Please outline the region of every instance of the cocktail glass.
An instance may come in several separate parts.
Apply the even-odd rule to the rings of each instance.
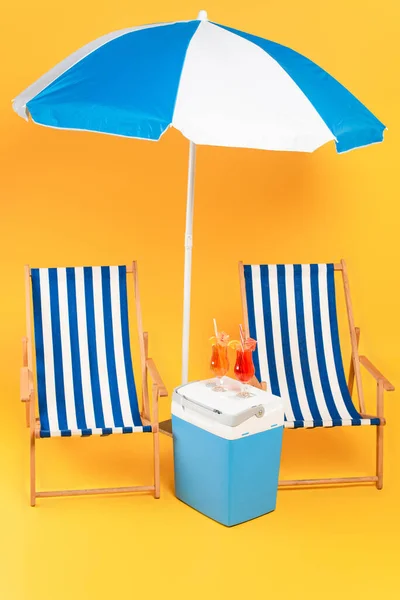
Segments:
[[[251,397],[255,395],[249,389],[249,381],[253,378],[255,371],[252,355],[256,347],[256,339],[248,338],[244,341],[244,345],[236,346],[236,361],[234,371],[235,377],[242,383],[242,389],[237,395],[238,397],[245,398]]]
[[[210,363],[210,367],[213,372],[218,379],[218,383],[213,386],[213,391],[218,392],[224,392],[227,390],[224,386],[223,379],[229,369],[228,348],[227,344],[221,344],[217,342],[212,345],[212,354]]]

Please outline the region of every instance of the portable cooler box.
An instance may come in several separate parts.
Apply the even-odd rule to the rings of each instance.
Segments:
[[[284,419],[282,402],[280,398],[257,388],[250,388],[255,395],[249,398],[236,397],[240,389],[238,382],[225,377],[225,385],[229,391],[215,392],[203,381],[193,382],[175,389],[172,400],[172,423],[174,446],[175,491],[177,498],[209,517],[227,526],[236,525],[275,510],[276,502]]]

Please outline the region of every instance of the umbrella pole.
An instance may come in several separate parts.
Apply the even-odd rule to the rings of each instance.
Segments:
[[[190,141],[189,154],[187,195],[186,218],[185,245],[184,280],[183,317],[182,350],[182,371],[181,380],[183,385],[188,382],[189,350],[190,324],[191,278],[193,235],[194,186],[195,178],[196,145]],[[160,432],[172,437],[172,421],[170,419],[159,423]]]
[[[190,141],[189,153],[188,176],[187,195],[186,218],[185,245],[184,285],[183,314],[182,354],[182,375],[181,380],[183,385],[188,382],[189,352],[190,324],[191,279],[192,261],[193,233],[194,190],[195,174],[196,148],[194,143]]]

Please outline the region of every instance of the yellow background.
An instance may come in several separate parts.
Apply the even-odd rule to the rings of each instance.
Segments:
[[[172,130],[158,144],[91,134],[55,131],[26,124],[11,111],[11,99],[57,62],[87,42],[111,30],[149,22],[195,18],[200,8],[208,8],[209,18],[289,45],[318,62],[361,99],[388,127],[385,143],[338,156],[332,143],[311,155],[200,147],[198,151],[195,214],[190,378],[206,377],[212,316],[236,337],[240,314],[237,262],[327,262],[347,258],[357,326],[361,326],[361,350],[398,386],[400,324],[399,317],[399,81],[398,77],[400,6],[396,0],[264,1],[209,0],[207,7],[188,1],[72,0],[62,3],[46,0],[3,2],[0,21],[0,207],[0,315],[1,430],[0,447],[0,599],[122,598],[155,597],[263,598],[269,596],[311,598],[398,598],[399,456],[400,413],[397,392],[386,398],[385,487],[381,493],[370,487],[279,492],[277,512],[229,531],[200,515],[173,498],[172,441],[162,437],[162,497],[157,503],[149,496],[75,498],[39,501],[36,510],[28,506],[28,436],[19,399],[20,337],[25,333],[23,263],[39,266],[124,263],[136,258],[139,262],[145,328],[150,332],[150,354],[155,358],[170,390],[179,383],[184,227],[188,141]],[[143,436],[119,436],[105,439],[41,440],[38,444],[38,482],[40,488],[121,485],[151,481],[151,440]],[[282,477],[307,477],[374,474],[374,429],[354,429],[298,431],[285,434]],[[374,385],[365,378],[368,408],[374,410]],[[344,322],[344,353],[348,361],[347,329]],[[162,405],[161,417],[169,416],[169,400]]]

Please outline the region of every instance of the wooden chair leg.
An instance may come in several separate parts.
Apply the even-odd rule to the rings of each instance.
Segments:
[[[384,426],[382,425],[377,426],[376,449],[376,474],[378,478],[376,485],[377,489],[380,490],[383,488],[383,446]]]
[[[157,427],[157,431],[153,433],[154,460],[154,485],[155,487],[154,496],[155,500],[160,498],[160,452],[159,439],[159,435],[158,424]]]
[[[384,433],[383,432],[384,426],[382,425],[377,426],[376,451],[376,474],[378,478],[376,486],[380,491],[383,487],[383,437]],[[383,405],[383,400],[384,388],[383,383],[380,379],[377,384],[377,414],[380,419],[383,419],[384,408]]]
[[[154,462],[154,498],[159,500],[160,496],[160,456],[159,433],[158,399],[159,393],[157,385],[153,384],[152,389],[153,418],[152,428],[153,432],[153,440]]]
[[[35,456],[35,433],[31,431],[30,438],[30,504],[33,508],[36,503],[36,486],[35,477],[36,473]]]

